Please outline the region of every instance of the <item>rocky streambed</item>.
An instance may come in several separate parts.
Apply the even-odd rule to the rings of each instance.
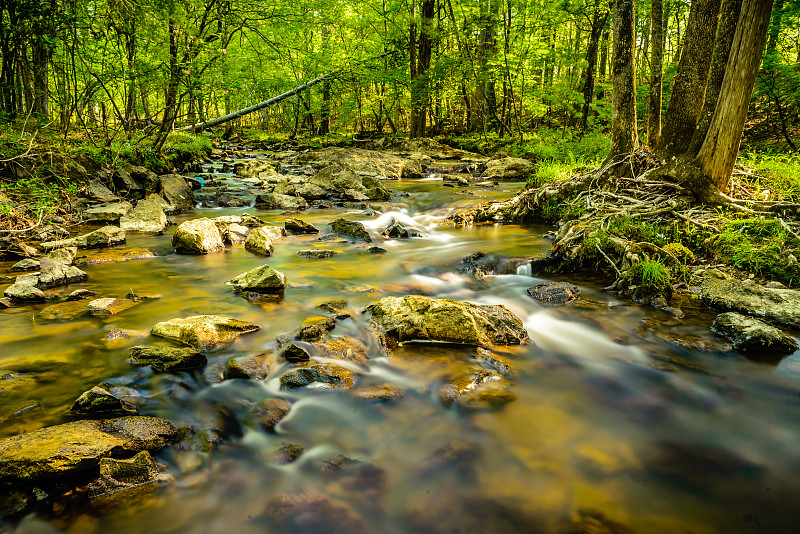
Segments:
[[[800,362],[794,337],[798,320],[795,291],[732,279],[708,266],[701,286],[682,288],[663,310],[639,307],[602,291],[602,280],[545,280],[530,276],[530,260],[548,252],[547,227],[487,224],[467,228],[447,226],[447,215],[474,203],[511,198],[531,169],[510,158],[492,161],[424,141],[299,152],[220,145],[195,174],[158,176],[134,167],[93,183],[73,203],[84,210],[87,225],[69,233],[55,224],[16,246],[21,258],[0,263],[6,281],[0,321],[0,529],[11,531],[149,532],[156,531],[214,532],[234,528],[243,532],[686,532],[793,531],[800,518],[793,504],[800,493],[797,411],[800,407]]]

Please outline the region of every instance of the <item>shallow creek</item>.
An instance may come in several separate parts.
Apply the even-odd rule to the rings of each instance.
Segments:
[[[211,453],[174,446],[154,455],[175,480],[146,495],[110,509],[68,511],[61,517],[28,516],[17,532],[235,533],[278,532],[267,517],[267,503],[277,494],[302,488],[317,490],[344,505],[330,509],[324,529],[315,518],[296,524],[292,532],[338,532],[358,515],[364,532],[624,532],[622,524],[642,533],[797,532],[800,509],[800,353],[773,364],[753,363],[737,353],[685,348],[674,339],[690,340],[696,347],[715,347],[708,311],[687,309],[685,319],[638,307],[602,292],[600,282],[571,278],[583,290],[581,301],[561,307],[542,307],[528,296],[525,289],[543,281],[524,273],[487,276],[483,289],[453,269],[464,256],[479,251],[507,257],[530,257],[548,250],[547,228],[510,225],[447,228],[437,225],[457,204],[511,197],[520,184],[504,184],[463,196],[435,176],[428,180],[387,182],[388,189],[407,193],[375,213],[340,209],[311,209],[298,216],[326,232],[328,222],[340,217],[361,221],[377,236],[393,217],[424,232],[424,237],[375,242],[389,253],[369,255],[364,244],[317,242],[317,236],[289,236],[275,243],[274,256],[265,259],[237,246],[206,256],[174,255],[169,241],[175,225],[162,236],[129,234],[125,247],[151,249],[156,258],[81,267],[90,275],[87,282],[56,290],[65,294],[82,286],[112,298],[130,292],[161,295],[111,317],[46,322],[36,317],[43,304],[0,311],[0,367],[29,375],[36,387],[0,392],[0,438],[71,420],[66,412],[80,393],[105,380],[135,387],[144,398],[139,413],[167,418],[177,426],[193,425],[214,406],[224,406],[239,426]],[[514,401],[493,412],[443,406],[437,393],[442,376],[474,359],[475,348],[409,343],[387,358],[367,334],[369,324],[360,311],[381,297],[414,293],[486,304],[504,304],[523,320],[533,343],[496,350],[512,362]],[[231,357],[256,354],[274,346],[277,336],[290,334],[324,302],[342,299],[353,318],[337,323],[333,336],[346,334],[364,340],[372,354],[368,370],[360,370],[358,385],[391,384],[401,387],[405,396],[381,404],[355,399],[346,392],[280,391],[278,378],[290,364],[275,362],[265,381],[214,380],[215,370]],[[198,314],[225,314],[260,325],[262,329],[208,354],[206,373],[155,374],[126,362],[131,345],[166,343],[147,334],[155,322]],[[289,284],[281,301],[249,302],[231,291],[226,280],[265,263],[286,274]],[[260,429],[241,405],[275,396],[292,401],[291,413],[269,434]],[[278,226],[287,218],[276,211],[202,207],[176,218],[176,223],[196,217],[249,213]],[[306,451],[293,463],[279,463],[275,451],[284,442],[301,445]],[[310,247],[340,252],[329,259],[305,259],[295,253]],[[113,326],[134,334],[110,345],[100,341]],[[326,462],[341,455],[358,462],[338,470],[325,469]]]

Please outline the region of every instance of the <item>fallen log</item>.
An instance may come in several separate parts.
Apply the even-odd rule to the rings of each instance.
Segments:
[[[184,131],[200,132],[205,129],[219,125],[246,115],[270,106],[298,94],[307,89],[324,81],[332,78],[342,73],[342,70],[336,70],[302,84],[288,91],[267,100],[233,112],[218,118],[195,124],[184,126],[175,130]],[[367,61],[378,59],[397,53],[399,50],[392,50],[368,59]]]

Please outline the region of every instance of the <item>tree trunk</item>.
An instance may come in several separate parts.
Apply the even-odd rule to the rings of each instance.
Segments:
[[[634,55],[635,37],[634,24],[635,20],[634,5],[634,0],[615,0],[613,6],[613,48],[612,71],[613,85],[612,108],[612,145],[609,155],[606,159],[607,163],[620,157],[632,153],[638,144],[636,128],[636,96]]]
[[[177,26],[174,19],[169,19],[168,24],[169,46],[169,76],[165,92],[165,104],[162,121],[160,127],[160,134],[156,142],[155,147],[157,151],[161,149],[169,133],[172,129],[178,113],[178,98],[177,98],[179,79],[178,57],[178,39]]]
[[[724,0],[722,7],[714,54],[714,58],[712,63],[702,112],[690,144],[687,154],[696,156],[706,136],[722,85],[730,52],[742,5],[742,0]]]
[[[676,76],[673,81],[672,93],[665,117],[657,152],[660,156],[666,158],[683,154],[688,150],[702,110],[713,52],[720,7],[720,0],[695,0],[692,4],[685,33],[686,37],[684,47]]]
[[[33,112],[39,115],[42,119],[47,120],[49,115],[49,95],[48,86],[49,80],[48,73],[50,54],[47,44],[43,40],[39,39],[33,43],[32,51],[33,89],[34,98],[33,105]]]
[[[701,172],[708,180],[723,192],[727,191],[739,148],[757,72],[766,40],[773,0],[744,0],[732,45],[723,82],[715,111],[712,117],[708,133],[695,161]]]
[[[582,108],[582,114],[580,124],[581,134],[587,130],[588,119],[594,94],[595,82],[594,75],[597,63],[599,43],[602,31],[607,19],[608,11],[604,11],[602,15],[599,11],[595,11],[593,18],[589,43],[586,56],[587,64],[583,89],[584,102]]]
[[[416,68],[412,70],[411,91],[411,103],[410,138],[425,137],[426,119],[428,105],[429,89],[427,81],[427,71],[430,66],[432,53],[432,26],[435,4],[435,0],[421,0],[421,26],[419,34],[418,49],[416,56]]]
[[[663,0],[651,0],[651,78],[648,110],[647,143],[652,149],[658,145],[661,132],[662,88],[664,45],[664,29]]]

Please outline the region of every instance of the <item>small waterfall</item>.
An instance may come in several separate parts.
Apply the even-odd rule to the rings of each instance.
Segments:
[[[518,275],[532,277],[532,266],[530,262],[526,262],[517,266],[516,273]]]

